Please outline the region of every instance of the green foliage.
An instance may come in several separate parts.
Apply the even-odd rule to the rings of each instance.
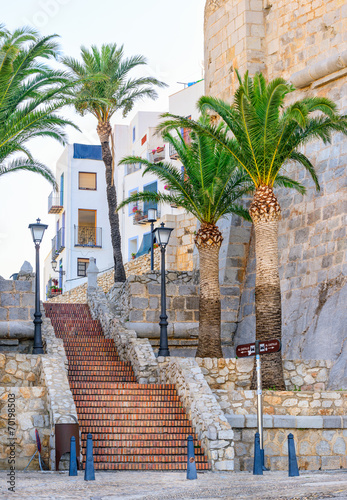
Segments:
[[[170,186],[170,193],[155,193],[147,192],[135,193],[120,204],[118,209],[127,204],[141,200],[174,204],[183,208],[188,212],[193,214],[201,223],[216,224],[219,219],[233,213],[250,220],[248,212],[240,204],[236,203],[242,196],[250,191],[250,185],[247,175],[239,170],[231,159],[229,153],[213,139],[203,134],[193,133],[191,139],[191,144],[187,144],[178,132],[181,126],[177,120],[177,136],[167,131],[163,136],[164,140],[173,146],[176,150],[180,159],[184,166],[184,175],[172,164],[164,162],[152,163],[142,158],[131,156],[122,159],[120,164],[135,164],[141,162],[144,167],[144,174],[149,173],[155,174],[158,178]],[[205,115],[199,123],[207,123],[208,119]],[[223,134],[222,127],[218,133]]]
[[[163,87],[167,85],[152,77],[129,78],[129,73],[132,69],[142,65],[146,65],[146,59],[139,54],[125,59],[123,46],[118,47],[114,44],[104,44],[100,49],[93,45],[90,50],[82,45],[81,50],[82,62],[70,57],[63,58],[64,63],[70,71],[70,78],[77,82],[78,86],[71,96],[76,109],[82,116],[86,113],[91,113],[97,118],[98,122],[108,122],[114,113],[119,110],[123,111],[123,116],[127,115],[137,101],[145,97],[156,98],[157,94],[153,87]]]
[[[243,80],[238,76],[240,85],[234,96],[233,104],[229,104],[219,99],[207,96],[201,97],[198,103],[199,109],[212,111],[220,116],[230,134],[226,134],[219,126],[207,123],[203,124],[167,113],[163,116],[167,119],[159,127],[164,133],[176,127],[178,123],[208,137],[212,138],[225,149],[238,167],[248,174],[256,188],[261,185],[277,185],[293,188],[304,194],[305,186],[281,174],[288,162],[293,161],[305,168],[313,179],[317,189],[319,189],[318,180],[313,166],[309,159],[301,152],[301,148],[312,139],[321,139],[325,144],[330,142],[332,132],[341,132],[347,135],[347,118],[336,113],[336,105],[325,97],[310,97],[294,102],[285,109],[284,105],[286,96],[296,89],[280,77],[267,84],[262,74],[256,74],[252,80],[246,72]]]
[[[63,72],[54,70],[46,65],[45,60],[56,58],[58,53],[58,46],[55,40],[57,36],[40,37],[35,30],[28,28],[17,29],[12,33],[0,25],[0,175],[19,170],[28,170],[41,174],[56,187],[54,175],[49,168],[34,159],[31,154],[27,144],[31,139],[48,137],[53,138],[64,144],[66,140],[64,126],[74,124],[57,115],[56,111],[65,104],[67,93],[71,86],[68,76]]]

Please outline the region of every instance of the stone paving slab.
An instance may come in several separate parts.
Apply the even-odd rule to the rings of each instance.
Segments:
[[[225,472],[217,473],[208,472],[198,474],[198,480],[187,481],[185,472],[96,472],[96,481],[84,482],[84,474],[81,470],[77,477],[69,477],[67,472],[17,472],[15,492],[8,492],[6,481],[6,471],[0,471],[0,498],[5,500],[16,499],[35,500],[39,499],[54,500],[72,499],[79,500],[170,500],[178,499],[191,500],[215,500],[219,499],[238,500],[249,499],[304,500],[333,498],[341,500],[347,500],[347,470],[326,472],[302,472],[300,477],[290,478],[283,472],[267,472],[262,476],[254,476],[248,472],[230,473]]]

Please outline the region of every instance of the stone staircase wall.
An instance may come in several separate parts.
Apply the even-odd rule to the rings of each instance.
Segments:
[[[34,285],[34,281],[31,275],[29,280],[8,280],[0,279],[0,350],[12,348],[22,352],[30,352],[31,340],[34,336],[34,330],[33,319],[35,300]]]

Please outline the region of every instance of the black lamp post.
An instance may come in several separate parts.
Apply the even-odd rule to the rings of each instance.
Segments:
[[[41,224],[40,219],[37,219],[37,222],[28,226],[31,231],[33,240],[35,245],[36,253],[36,268],[35,291],[35,298],[34,329],[34,341],[33,354],[43,354],[42,336],[41,331],[42,319],[42,315],[40,311],[40,286],[39,263],[39,254],[40,244],[43,238],[44,233],[48,226],[49,225]]]
[[[154,224],[157,220],[157,209],[153,209],[151,208],[149,209],[148,210],[148,220],[151,224],[151,271],[155,270],[154,269]]]
[[[168,343],[167,328],[168,324],[166,310],[166,293],[165,270],[165,255],[166,247],[169,241],[170,235],[173,228],[167,228],[163,222],[162,222],[160,226],[155,229],[156,239],[160,247],[161,251],[161,306],[160,323],[159,321],[160,329],[160,344],[158,354],[158,356],[171,356],[168,348]]]

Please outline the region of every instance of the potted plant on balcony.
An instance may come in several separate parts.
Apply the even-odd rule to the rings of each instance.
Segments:
[[[136,257],[136,253],[131,253],[131,258],[134,260]]]
[[[50,288],[50,297],[58,295],[62,293],[62,288],[58,287],[58,280],[56,279],[52,279],[52,286]]]

